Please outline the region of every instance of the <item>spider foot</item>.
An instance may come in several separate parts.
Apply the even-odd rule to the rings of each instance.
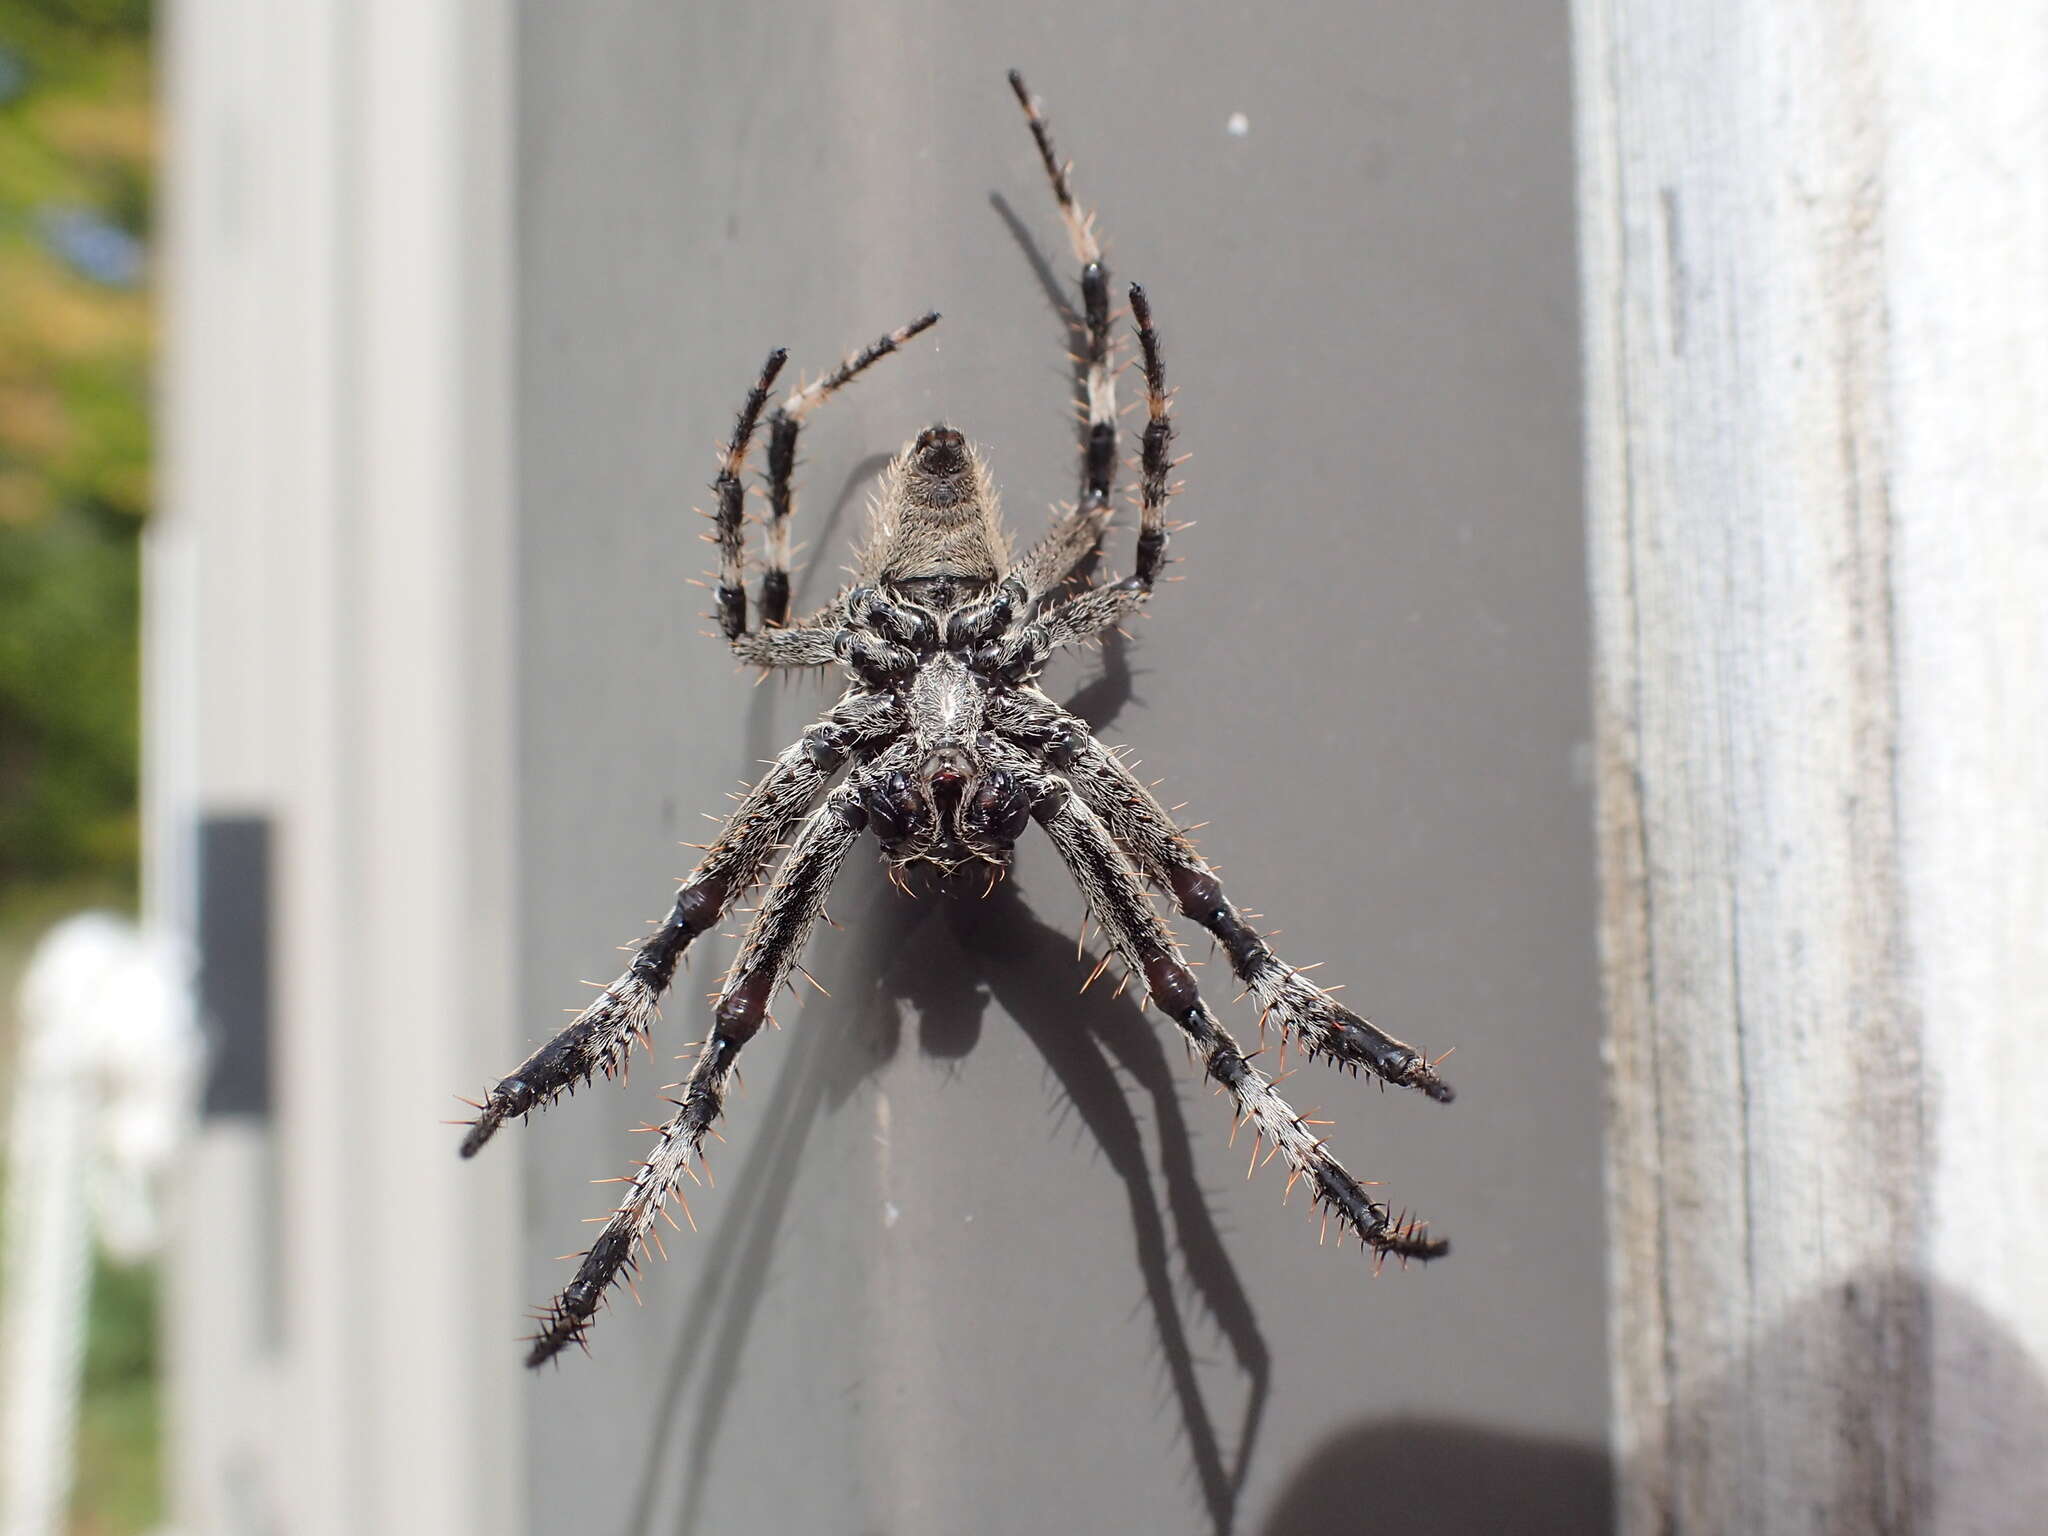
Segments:
[[[1312,984],[1298,971],[1287,971],[1277,963],[1262,961],[1250,980],[1251,991],[1264,1007],[1263,1020],[1276,1024],[1312,1056],[1320,1057],[1338,1066],[1369,1072],[1389,1085],[1416,1089],[1438,1103],[1451,1103],[1456,1091],[1437,1071],[1437,1061],[1385,1033],[1341,1005],[1328,992]]]
[[[1316,1202],[1328,1215],[1335,1215],[1375,1256],[1375,1270],[1389,1257],[1426,1262],[1449,1253],[1449,1241],[1427,1237],[1427,1223],[1407,1212],[1396,1214],[1369,1198],[1349,1172],[1318,1152],[1310,1170],[1316,1185]]]
[[[1457,1092],[1436,1070],[1438,1061],[1388,1038],[1356,1015],[1332,1003],[1329,1019],[1316,1021],[1316,1027],[1296,1028],[1296,1037],[1308,1053],[1339,1065],[1368,1071],[1389,1085],[1416,1089],[1438,1103],[1453,1103]]]
[[[609,986],[562,1031],[489,1091],[460,1146],[461,1157],[473,1157],[506,1121],[551,1104],[602,1073],[608,1077],[619,1073],[633,1044],[649,1038],[660,994],[636,972],[629,972]]]
[[[541,1330],[533,1336],[525,1364],[531,1369],[547,1363],[571,1344],[588,1352],[587,1335],[595,1315],[613,1286],[637,1272],[639,1261],[630,1232],[608,1230],[584,1255],[574,1280],[535,1317]]]

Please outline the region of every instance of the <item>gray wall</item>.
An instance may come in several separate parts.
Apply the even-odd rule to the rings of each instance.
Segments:
[[[1015,526],[1032,531],[1074,478],[1063,337],[1033,264],[1071,265],[1002,71],[1024,68],[1101,216],[1115,270],[1147,282],[1162,323],[1188,464],[1180,567],[1133,644],[1061,669],[1051,682],[1186,801],[1233,893],[1376,1021],[1433,1052],[1455,1046],[1449,1109],[1307,1067],[1285,1091],[1334,1118],[1339,1155],[1455,1241],[1446,1262],[1377,1278],[1357,1252],[1328,1251],[1276,1168],[1247,1181],[1223,1111],[1157,1017],[1099,987],[1077,998],[1079,901],[1041,841],[989,903],[909,903],[860,855],[808,964],[823,984],[752,1047],[697,1223],[593,1334],[592,1351],[530,1387],[531,1530],[844,1532],[1583,1530],[1605,1522],[1599,1067],[1588,819],[1580,768],[1587,733],[1566,7],[1313,5],[1276,22],[1241,7],[686,7],[525,5],[517,93],[521,1024],[536,1039],[662,907],[723,794],[795,734],[828,696],[817,683],[752,685],[705,632],[698,521],[714,442],[769,345],[810,369],[929,306],[944,324],[832,406],[808,436],[799,607],[830,592],[878,455],[943,416],[989,450]],[[539,1119],[492,1155],[527,1159],[529,1296],[550,1294],[632,1150],[731,946],[696,956],[652,1063]],[[1201,973],[1224,1004],[1235,991],[1220,963]]]

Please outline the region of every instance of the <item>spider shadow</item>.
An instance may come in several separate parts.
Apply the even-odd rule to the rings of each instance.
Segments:
[[[701,1519],[701,1496],[717,1428],[737,1377],[741,1348],[751,1326],[812,1126],[823,1111],[838,1108],[869,1073],[895,1053],[863,1015],[841,1028],[801,1027],[767,1104],[756,1109],[763,1127],[736,1180],[736,1198],[724,1217],[682,1314],[689,1321],[672,1360],[627,1530],[650,1532],[662,1486],[663,1448],[672,1440],[685,1386],[702,1364],[704,1407],[691,1438],[678,1531],[695,1531]],[[856,954],[838,953],[847,946],[814,939],[812,963],[835,974],[869,975],[914,924],[900,904],[882,899],[871,863],[850,861],[832,894],[839,902],[881,917],[862,929]],[[792,573],[792,610],[800,614],[817,605],[824,562],[816,556],[831,547],[859,488],[879,475],[893,455],[873,452],[849,469],[816,533],[811,557]],[[746,760],[754,765],[773,758],[786,743],[778,734],[776,694],[758,686],[748,706]],[[763,672],[760,681],[821,683],[824,671]],[[708,1030],[707,1005],[693,1001],[700,1035]],[[708,1363],[703,1360],[707,1340],[718,1340]]]
[[[934,917],[944,922],[955,955],[906,955],[883,976],[884,987],[907,1003],[921,1019],[929,1050],[938,1031],[960,1028],[952,1019],[977,1018],[989,999],[1016,1021],[1055,1077],[1064,1107],[1083,1124],[1126,1189],[1137,1266],[1200,1493],[1216,1536],[1235,1530],[1238,1501],[1256,1451],[1270,1386],[1272,1360],[1252,1302],[1230,1257],[1199,1179],[1179,1092],[1186,1071],[1177,1070],[1135,998],[1125,998],[1105,982],[1076,996],[1071,980],[1099,957],[1075,960],[1070,937],[1040,921],[1008,883],[984,900],[946,900]],[[1195,1352],[1182,1311],[1179,1290],[1221,1337],[1245,1383],[1245,1399],[1233,1435],[1225,1439],[1195,1369]],[[1156,1131],[1160,1189],[1156,1186],[1141,1127],[1119,1074],[1145,1096]],[[1177,1287],[1173,1262],[1177,1247],[1181,1286]]]
[[[809,558],[792,561],[790,610],[799,618],[816,610],[831,594],[819,592],[821,575],[830,575],[822,555],[839,545],[840,530],[860,488],[875,481],[894,456],[879,452],[866,455],[845,474],[826,514],[804,552]],[[811,692],[821,697],[829,690],[819,684],[839,676],[835,668],[764,671],[758,681],[779,683],[779,688],[758,687],[749,709],[746,734],[748,763],[757,765],[780,751],[788,742],[776,737],[773,717],[775,696],[791,687],[809,686]],[[755,765],[744,776],[750,781],[761,771]]]
[[[1106,983],[1075,997],[1073,983],[1094,960],[1075,961],[1071,938],[1039,920],[1009,884],[985,900],[944,894],[914,902],[887,889],[873,863],[847,870],[847,906],[873,915],[838,935],[823,963],[833,975],[872,975],[879,979],[861,1004],[804,1021],[767,1103],[748,1107],[761,1129],[730,1186],[734,1202],[705,1245],[707,1261],[681,1312],[688,1320],[666,1373],[628,1530],[649,1536],[671,1477],[681,1502],[669,1530],[691,1536],[702,1529],[704,1498],[751,1330],[767,1291],[780,1233],[802,1176],[809,1133],[822,1115],[838,1110],[901,1046],[904,1026],[914,1020],[920,1049],[932,1057],[957,1058],[972,1052],[991,1001],[1016,1020],[1051,1069],[1064,1111],[1079,1118],[1125,1186],[1141,1283],[1199,1491],[1215,1536],[1236,1531],[1238,1502],[1257,1449],[1270,1386],[1271,1356],[1248,1292],[1236,1271],[1199,1180],[1179,1094],[1180,1074],[1134,999],[1115,997]],[[1181,1298],[1222,1338],[1244,1383],[1244,1404],[1226,1437],[1196,1369],[1196,1353]],[[1157,1133],[1159,1173],[1155,1176],[1124,1077],[1146,1098]],[[679,1461],[670,1451],[692,1389],[696,1398]]]
[[[800,1179],[810,1134],[822,1115],[841,1108],[861,1083],[895,1054],[897,1032],[874,1006],[829,1019],[807,1015],[797,1029],[767,1102],[744,1106],[760,1129],[730,1184],[731,1203],[704,1245],[705,1263],[681,1310],[684,1327],[664,1377],[666,1385],[654,1416],[627,1531],[653,1533],[663,1490],[673,1480],[681,1499],[672,1529],[683,1534],[701,1529],[704,1490],[715,1464],[716,1443],[740,1377],[744,1348],[766,1291],[781,1230]],[[910,903],[890,900],[876,867],[864,861],[843,873],[839,900],[872,915],[819,962],[833,974],[867,974],[898,950],[920,917]],[[699,1407],[689,1428],[680,1470],[669,1476],[684,1398],[695,1382]]]
[[[1000,192],[990,191],[989,202],[1026,262],[1042,294],[1061,326],[1063,342],[1071,359],[1070,380],[1077,403],[1084,407],[1087,399],[1086,329],[1066,290],[1048,258],[1017,211]]]
[[[818,556],[832,546],[857,491],[862,485],[877,480],[894,456],[882,451],[867,455],[855,464],[844,478],[827,514],[820,524],[815,539],[809,542],[809,556],[793,577],[792,611],[799,614],[816,607],[821,599],[817,591],[817,579],[824,566]]]

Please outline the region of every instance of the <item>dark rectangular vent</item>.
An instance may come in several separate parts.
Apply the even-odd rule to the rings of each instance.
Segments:
[[[246,815],[207,815],[198,827],[198,942],[200,1014],[208,1045],[202,1112],[206,1117],[239,1116],[267,1118],[270,1112],[271,966],[271,883],[272,829],[269,817]]]

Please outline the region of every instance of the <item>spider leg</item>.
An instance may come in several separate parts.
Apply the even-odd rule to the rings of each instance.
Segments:
[[[599,1073],[615,1074],[634,1042],[647,1035],[686,946],[721,919],[733,900],[756,883],[778,847],[849,754],[897,733],[900,711],[888,697],[856,693],[846,697],[778,758],[749,792],[678,892],[666,921],[638,946],[630,966],[573,1020],[489,1091],[461,1146],[462,1157],[474,1156],[505,1121],[544,1107]]]
[[[1138,339],[1147,397],[1147,422],[1142,439],[1140,499],[1141,515],[1134,573],[1123,580],[1094,587],[1052,605],[1040,616],[1054,648],[1090,639],[1134,612],[1148,599],[1166,562],[1168,534],[1163,511],[1174,490],[1166,479],[1173,465],[1169,455],[1173,432],[1169,395],[1165,383],[1163,357],[1149,302],[1142,288],[1134,284],[1129,291],[1133,323]]]
[[[756,382],[745,399],[727,444],[720,450],[718,471],[711,486],[714,497],[714,536],[720,552],[720,568],[716,593],[721,627],[728,641],[736,641],[747,632],[747,600],[744,582],[744,470],[751,443],[772,387],[787,360],[787,351],[779,347],[770,353]]]
[[[824,623],[765,629],[738,637],[732,643],[733,652],[745,663],[765,668],[803,668],[829,665],[838,659],[836,648],[839,626],[835,615],[826,615]]]
[[[756,912],[716,1005],[714,1026],[685,1082],[673,1116],[659,1129],[653,1151],[632,1176],[629,1187],[567,1286],[546,1308],[526,1364],[542,1365],[570,1343],[582,1344],[596,1311],[613,1284],[634,1272],[653,1223],[698,1155],[701,1142],[723,1111],[724,1095],[738,1053],[759,1030],[772,997],[800,955],[845,856],[867,821],[858,786],[851,780],[833,791],[806,817],[778,877]],[[894,766],[911,759],[906,751],[885,755],[880,762]]]
[[[1079,498],[1011,572],[1038,598],[1064,581],[1072,570],[1096,550],[1112,515],[1111,502],[1118,452],[1114,346],[1109,303],[1109,276],[1096,233],[1094,213],[1076,203],[1071,186],[1071,164],[1057,158],[1046,118],[1017,70],[1007,78],[1024,112],[1080,268],[1081,309],[1073,327],[1078,344],[1077,405],[1082,430]]]
[[[786,624],[790,595],[790,542],[789,521],[794,505],[793,479],[798,438],[805,416],[853,379],[939,320],[938,312],[929,312],[844,359],[836,370],[793,392],[770,418],[767,487],[770,510],[765,539],[766,559],[761,591],[761,621],[770,630]],[[817,664],[786,659],[792,653],[786,650],[765,665]],[[748,648],[735,644],[747,660],[757,659]]]
[[[1270,1142],[1289,1165],[1291,1178],[1306,1178],[1318,1202],[1347,1225],[1362,1243],[1383,1255],[1429,1260],[1448,1251],[1448,1243],[1424,1236],[1425,1227],[1374,1200],[1254,1066],[1205,1004],[1171,934],[1147,898],[1137,872],[1101,820],[1065,779],[1035,763],[1022,750],[999,751],[991,755],[1034,795],[1033,813],[1058,849],[1115,954],[1144,978],[1154,1005],[1173,1019],[1200,1058],[1209,1077],[1231,1096],[1239,1120],[1250,1121],[1259,1140]]]
[[[1173,491],[1166,478],[1173,464],[1168,456],[1173,432],[1162,354],[1149,302],[1142,289],[1133,284],[1130,295],[1146,383],[1148,414],[1141,456],[1141,517],[1135,573],[1121,580],[1093,586],[1051,603],[1008,635],[982,664],[985,670],[1014,685],[1034,679],[1055,649],[1092,639],[1134,613],[1148,600],[1165,561],[1168,534],[1163,510]],[[1052,536],[1009,573],[1035,599],[1045,594],[1031,584],[1045,575],[1033,564]]]
[[[1424,1055],[1339,1004],[1331,994],[1279,959],[1228,898],[1213,870],[1143,782],[1092,736],[1086,723],[1034,691],[1011,693],[992,703],[989,725],[1058,763],[1066,779],[1149,877],[1172,892],[1179,910],[1209,931],[1221,943],[1235,974],[1268,1020],[1296,1039],[1310,1053],[1355,1070],[1364,1068],[1389,1084],[1418,1089],[1439,1102],[1451,1102],[1455,1092]]]
[[[1141,519],[1133,580],[1149,592],[1164,564],[1168,534],[1164,521],[1164,508],[1173,491],[1166,478],[1173,464],[1168,455],[1173,433],[1168,392],[1165,385],[1163,357],[1148,298],[1141,287],[1134,283],[1128,291],[1134,328],[1138,339],[1147,400],[1147,422],[1141,446]]]

